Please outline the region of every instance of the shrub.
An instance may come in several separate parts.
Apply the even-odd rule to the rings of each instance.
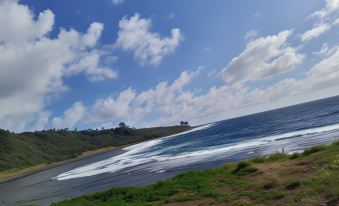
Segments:
[[[288,190],[293,190],[299,187],[300,187],[301,183],[300,185],[300,182],[296,181],[294,181],[289,183],[284,187]]]
[[[261,157],[257,157],[251,160],[251,161],[255,163],[264,163],[266,159],[267,158]]]
[[[218,202],[222,202],[226,203],[230,201],[230,196],[226,194],[221,194],[223,195],[219,194],[215,197]]]
[[[307,156],[308,155],[319,152],[327,148],[325,147],[327,146],[321,145],[319,146],[315,146],[305,150],[303,153],[303,154]]]
[[[243,161],[239,162],[237,166],[232,172],[234,174],[240,173],[239,172],[244,170],[244,169],[249,167],[250,165],[250,163],[246,161]]]
[[[277,186],[277,183],[273,181],[269,182],[265,184],[264,184],[263,188],[267,190],[271,189]]]
[[[290,157],[290,159],[296,159],[302,156],[301,155],[300,153],[293,153]]]

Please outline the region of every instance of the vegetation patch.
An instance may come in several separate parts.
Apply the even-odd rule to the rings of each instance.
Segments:
[[[243,161],[238,163],[236,168],[231,172],[234,174],[238,174],[242,172],[243,172],[249,168],[250,164],[248,161]]]
[[[293,190],[299,188],[300,186],[301,185],[299,181],[293,181],[289,183],[284,187],[288,190]]]
[[[307,156],[308,155],[319,152],[326,149],[326,146],[322,145],[318,145],[320,146],[315,146],[305,150],[303,153],[303,154]]]
[[[268,182],[263,185],[263,187],[265,190],[269,190],[275,188],[278,184],[274,181],[270,181],[272,182]]]

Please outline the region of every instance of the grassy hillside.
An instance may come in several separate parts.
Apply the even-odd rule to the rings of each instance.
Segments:
[[[27,167],[44,163],[48,163],[60,161],[75,157],[87,151],[110,146],[119,146],[142,141],[173,134],[191,129],[188,127],[172,126],[174,127],[164,127],[141,129],[119,128],[97,131],[98,130],[86,131],[54,131],[54,130],[35,132],[29,132],[18,134],[14,134],[4,130],[0,130],[0,172],[3,171]]]
[[[339,205],[339,141],[329,146],[319,146],[308,149],[304,153],[291,155],[281,154],[276,154],[266,158],[260,157],[251,160],[238,163],[225,165],[223,168],[200,171],[186,172],[166,181],[161,181],[152,185],[141,187],[125,187],[113,188],[107,191],[77,198],[71,200],[53,204],[53,206],[107,206],[112,205],[116,206],[123,205],[139,206],[146,205],[189,205],[193,206],[202,205],[270,205],[292,206],[307,205],[323,205],[334,206]]]

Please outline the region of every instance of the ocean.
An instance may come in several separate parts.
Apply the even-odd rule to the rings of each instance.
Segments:
[[[143,143],[124,148],[126,152],[120,155],[75,169],[59,175],[53,179],[61,181],[73,178],[78,178],[110,172],[115,172],[127,169],[126,172],[132,172],[138,170],[142,170],[159,173],[184,167],[190,168],[194,165],[215,162],[232,162],[250,158],[254,156],[262,156],[283,151],[289,153],[302,151],[304,148],[319,144],[327,144],[339,138],[339,97],[326,99],[261,113],[222,121],[201,126],[196,128],[189,132]]]
[[[284,151],[288,153],[299,152],[308,147],[320,144],[328,144],[339,139],[339,96],[329,98],[288,107],[199,126],[190,131],[126,147],[118,151],[114,151],[76,162],[65,165],[12,181],[0,184],[0,205],[31,204],[39,204],[46,205],[52,202],[80,195],[103,190],[115,186],[137,186],[152,183],[161,179],[169,178],[182,171],[211,168],[220,166],[228,162],[234,162],[258,156],[263,156]]]

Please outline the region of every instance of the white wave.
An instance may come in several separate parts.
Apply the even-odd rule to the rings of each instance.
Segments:
[[[156,173],[163,173],[167,171],[165,170],[158,170],[160,171],[156,171]]]
[[[58,180],[64,180],[76,178],[83,177],[91,176],[106,173],[110,173],[118,171],[126,168],[135,166],[151,162],[156,160],[156,156],[162,151],[160,150],[155,152],[151,152],[146,154],[139,154],[139,152],[144,151],[164,141],[174,137],[209,128],[215,125],[215,123],[211,123],[213,124],[208,124],[192,129],[188,131],[172,135],[157,139],[144,142],[123,148],[126,152],[120,155],[104,160],[100,161],[77,168],[67,172],[61,174],[51,179]]]
[[[269,136],[271,137],[267,139],[269,140],[275,140],[292,137],[298,136],[302,135],[313,134],[319,133],[332,131],[334,130],[338,130],[339,128],[339,124],[335,124],[331,125],[319,127],[307,129],[296,131],[285,133],[284,134]]]
[[[247,140],[234,143],[215,146],[202,148],[194,151],[188,151],[175,155],[168,154],[168,151],[174,151],[177,149],[188,145],[188,143],[183,143],[179,145],[175,145],[149,152],[148,149],[165,141],[173,137],[208,128],[215,124],[208,124],[183,133],[141,143],[124,148],[126,152],[120,155],[81,167],[75,169],[59,175],[53,179],[60,180],[65,180],[69,179],[96,175],[106,173],[112,173],[126,168],[128,173],[139,170],[147,170],[151,172],[161,173],[170,169],[198,162],[221,159],[232,155],[236,152],[246,151],[247,156],[251,155],[255,149],[262,148],[266,148],[266,154],[276,152],[277,148],[281,147],[280,142],[282,141],[284,145],[297,140],[299,142],[306,142],[307,138],[314,137],[319,138],[311,140],[315,143],[321,140],[321,134],[324,135],[339,129],[339,124],[332,125],[321,127],[290,132],[282,134]],[[298,148],[285,148],[286,153],[294,150]],[[163,153],[167,151],[167,155]],[[274,145],[279,147],[273,147]]]

